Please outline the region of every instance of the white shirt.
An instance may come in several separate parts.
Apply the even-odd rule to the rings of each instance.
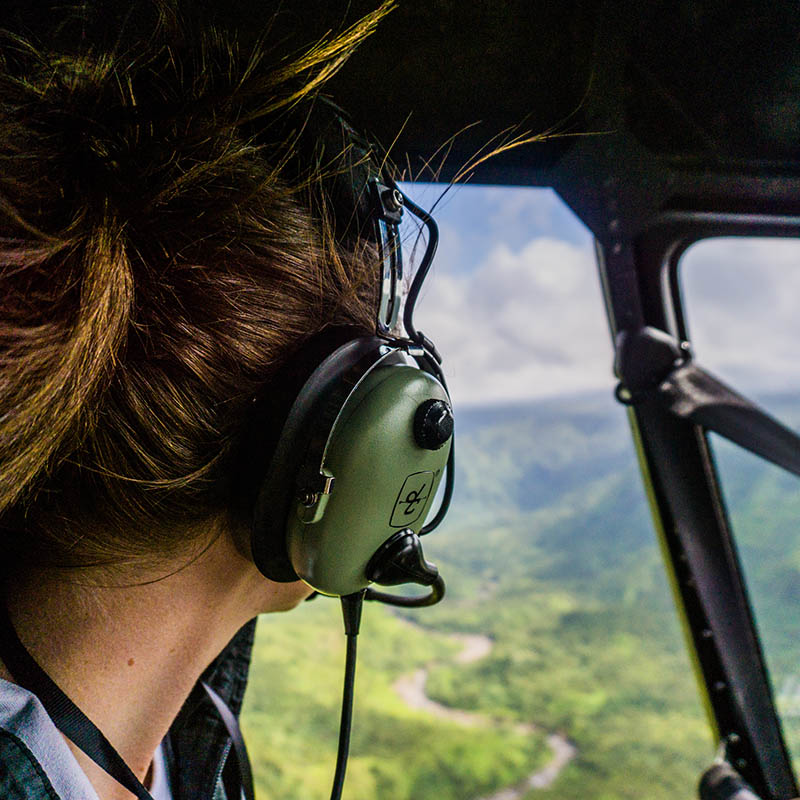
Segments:
[[[154,754],[152,764],[150,785],[148,789],[154,800],[173,800],[164,752],[160,743]]]

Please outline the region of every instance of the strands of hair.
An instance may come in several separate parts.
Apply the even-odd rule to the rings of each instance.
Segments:
[[[299,147],[319,90],[393,6],[387,2],[346,30],[327,36],[293,58],[279,57],[266,36],[246,50],[232,36],[180,13],[174,1],[140,0],[121,23],[102,3],[85,2],[70,13],[53,10],[60,24],[38,38],[7,30],[0,39],[0,531],[10,565],[29,562],[67,567],[106,564],[177,552],[186,546],[187,525],[225,515],[230,507],[236,449],[249,404],[304,340],[331,325],[349,325],[369,331],[374,319],[374,266],[364,243],[332,233],[338,221],[329,196],[330,173],[354,169],[353,153],[302,153]]]

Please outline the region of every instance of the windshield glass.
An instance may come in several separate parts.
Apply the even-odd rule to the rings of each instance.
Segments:
[[[800,277],[800,241],[793,239],[738,237],[701,240],[686,251],[681,261],[681,285],[693,351],[699,364],[726,380],[735,389],[763,407],[784,424],[800,432],[800,372],[797,368],[797,342],[800,337],[800,317],[796,309]],[[800,753],[800,570],[800,479],[717,436],[709,436],[757,624],[784,733],[797,770]]]

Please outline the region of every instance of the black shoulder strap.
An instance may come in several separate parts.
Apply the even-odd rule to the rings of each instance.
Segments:
[[[202,682],[203,687],[223,722],[230,736],[238,768],[239,783],[245,800],[255,800],[251,767],[245,743],[236,717],[218,694],[207,684],[207,683]],[[228,793],[228,800],[239,800],[230,794],[226,784],[226,793]],[[225,775],[231,775],[226,763]]]
[[[17,683],[37,696],[58,729],[99,766],[140,800],[153,800],[152,796],[137,778],[97,726],[90,720],[46,673],[22,644],[9,618],[5,604],[0,602],[0,658]],[[231,738],[238,763],[242,789],[245,800],[254,800],[253,782],[249,761],[243,739],[235,716],[216,692],[203,682],[203,687],[220,715]]]

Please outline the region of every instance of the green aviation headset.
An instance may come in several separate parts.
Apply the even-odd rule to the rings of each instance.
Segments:
[[[446,588],[436,566],[424,560],[420,538],[438,526],[448,510],[454,487],[453,413],[439,355],[433,343],[414,326],[414,308],[438,246],[438,230],[433,218],[404,195],[394,182],[372,169],[371,149],[348,124],[339,108],[319,97],[315,114],[306,119],[297,141],[299,152],[311,153],[307,163],[327,163],[326,148],[345,159],[324,190],[334,209],[334,234],[346,244],[366,235],[375,243],[380,271],[380,296],[373,335],[345,328],[327,330],[307,342],[270,385],[268,396],[256,402],[245,448],[243,496],[252,512],[251,552],[258,569],[269,579],[284,583],[302,579],[319,594],[341,597],[347,641],[344,688],[338,752],[331,800],[341,799],[348,754],[353,701],[357,637],[364,598],[401,606],[429,606],[442,600]],[[427,247],[409,287],[403,265],[400,224],[407,211],[427,230]],[[370,584],[389,585],[412,583],[430,587],[429,593],[411,597],[374,590]],[[244,743],[232,732],[246,797],[253,795]],[[445,485],[438,511],[428,520],[441,481]],[[275,419],[284,421],[278,434]]]
[[[419,537],[436,527],[447,512],[453,488],[453,416],[439,355],[431,341],[413,326],[414,306],[436,251],[439,236],[434,220],[400,191],[393,182],[372,177],[355,201],[365,205],[381,264],[381,293],[374,336],[354,336],[350,330],[327,335],[338,344],[305,379],[290,407],[254,503],[251,547],[256,566],[267,577],[280,583],[302,579],[321,594],[345,596],[365,590],[372,582],[389,585],[411,582],[433,587],[428,595],[410,599],[368,589],[364,597],[400,605],[428,605],[439,601],[445,589],[436,567],[423,558]],[[402,308],[404,279],[399,226],[406,209],[427,228],[427,247]],[[445,488],[438,514],[425,525],[440,483],[445,475]],[[322,335],[309,346],[323,353]],[[309,361],[307,352],[298,359]]]

